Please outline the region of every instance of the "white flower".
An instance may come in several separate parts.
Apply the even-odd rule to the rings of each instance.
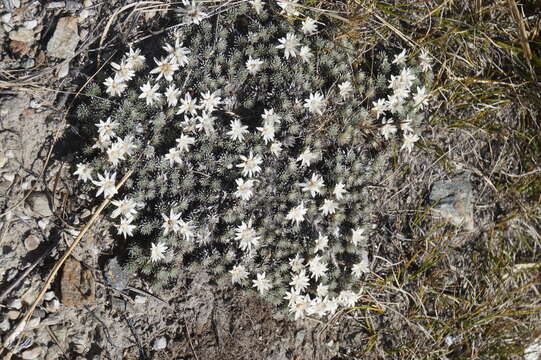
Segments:
[[[310,149],[311,148],[306,148],[304,151],[296,160],[301,162],[301,166],[310,166],[310,164],[314,161],[318,159],[318,155],[316,153],[312,153]]]
[[[261,167],[259,166],[262,162],[262,158],[259,155],[253,156],[253,154],[251,150],[248,157],[240,155],[242,162],[236,165],[238,167],[243,169],[241,175],[251,177],[255,174],[259,173],[261,171]]]
[[[244,179],[240,178],[236,179],[237,189],[235,193],[234,192],[234,196],[242,199],[243,200],[249,200],[253,195],[253,187],[255,180],[250,180],[244,181]]]
[[[354,246],[365,246],[366,244],[367,237],[364,235],[365,229],[361,228],[354,228],[356,229],[352,229],[352,234],[351,241]]]
[[[262,10],[263,5],[262,0],[251,0],[250,3],[254,8],[257,14],[261,14],[260,13]]]
[[[113,200],[111,203],[118,208],[112,212],[111,217],[115,218],[121,215],[127,218],[131,218],[137,214],[136,205],[137,207],[137,202],[130,198],[125,198],[121,200]]]
[[[262,295],[272,288],[272,287],[271,283],[269,279],[266,279],[266,274],[265,272],[263,273],[258,273],[257,276],[257,280],[252,280],[253,282],[253,287],[257,288],[257,289],[260,293]]]
[[[171,231],[176,234],[180,229],[180,213],[175,213],[173,209],[170,209],[170,213],[169,216],[166,215],[162,213],[161,215],[164,221],[161,227],[165,230],[164,231],[163,235],[166,235]]]
[[[131,46],[130,45],[129,52],[127,55],[127,64],[135,71],[141,70],[144,66],[145,61],[145,57],[139,53],[142,51],[138,49],[133,50]]]
[[[100,136],[98,139],[93,139],[97,141],[95,143],[92,147],[92,149],[98,149],[102,151],[106,151],[107,149],[111,144],[112,143],[110,139],[108,138],[104,138]]]
[[[314,55],[308,46],[302,46],[299,53],[299,57],[305,62],[309,62],[310,60]]]
[[[175,163],[180,165],[183,163],[181,155],[181,151],[177,148],[175,147],[169,149],[169,153],[164,156],[165,159],[169,161],[171,167],[175,165]]]
[[[108,159],[112,164],[115,168],[117,166],[120,160],[125,160],[124,155],[122,151],[118,142],[114,142],[111,146],[106,152],[107,153]]]
[[[291,288],[290,291],[286,291],[286,293],[284,297],[285,300],[288,300],[288,305],[291,307],[295,304],[301,295],[300,295],[299,291],[295,288]]]
[[[378,119],[382,113],[389,109],[387,109],[387,104],[385,100],[386,99],[378,99],[377,101],[373,102],[373,106],[371,110],[376,113],[376,119]]]
[[[387,120],[383,118],[382,124],[383,122],[383,125],[380,129],[380,133],[387,141],[393,135],[397,133],[397,127],[393,124],[391,119]]]
[[[345,185],[341,182],[337,184],[336,184],[334,189],[333,192],[337,200],[342,200],[344,196],[344,194],[347,194],[347,190],[345,190]]]
[[[326,302],[322,299],[318,297],[311,301],[309,308],[307,310],[307,314],[311,315],[314,314],[320,317],[326,316],[327,308]]]
[[[300,15],[300,13],[297,9],[298,3],[297,5],[298,0],[287,0],[285,1],[279,1],[277,2],[278,4],[282,9],[281,13],[284,13],[289,16],[296,16]]]
[[[112,96],[119,96],[124,92],[127,87],[126,83],[122,81],[115,75],[114,79],[110,77],[104,81],[104,85],[107,87],[106,92],[107,93]]]
[[[167,44],[162,48],[168,52],[168,56],[180,67],[187,65],[189,60],[187,56],[190,54],[190,50],[188,48],[184,47],[182,42],[177,38],[175,42],[175,46],[174,47],[169,44]]]
[[[123,235],[125,239],[128,236],[133,236],[133,231],[136,227],[137,226],[131,224],[132,219],[130,218],[126,218],[122,217],[119,225],[117,225],[117,234],[119,235]]]
[[[282,143],[277,141],[271,144],[270,149],[271,153],[276,156],[279,156],[282,151]]]
[[[405,149],[409,152],[407,153],[411,153],[412,150],[415,142],[417,142],[419,140],[419,136],[415,134],[411,133],[405,133],[403,136],[404,141],[402,146],[400,150],[403,150]]]
[[[251,251],[252,247],[258,246],[259,241],[259,237],[256,232],[252,227],[252,220],[249,220],[247,224],[243,222],[240,226],[235,229],[236,235],[235,239],[240,241],[239,247],[244,251]]]
[[[164,243],[160,243],[156,244],[157,243],[152,243],[151,246],[151,261],[153,262],[157,262],[162,260],[165,259],[165,253],[168,249],[168,248]]]
[[[202,20],[208,15],[201,10],[201,6],[197,5],[195,0],[190,1],[188,0],[183,0],[183,5],[186,7],[177,11],[183,15],[184,15],[184,24],[194,24],[199,25]]]
[[[178,220],[178,230],[180,233],[184,238],[184,240],[189,241],[193,238],[195,237],[193,226],[190,222],[186,222],[180,218]]]
[[[272,125],[276,124],[280,124],[281,120],[280,116],[278,114],[274,113],[274,109],[264,109],[264,113],[261,115],[263,120],[264,120],[264,123],[272,124]]]
[[[405,65],[406,57],[406,50],[404,49],[400,54],[396,55],[395,56],[393,61],[391,62],[394,64],[401,65]]]
[[[402,69],[400,75],[399,74],[399,79],[401,86],[399,86],[408,90],[410,89],[416,77],[411,69],[406,67]]]
[[[92,168],[86,164],[82,163],[80,163],[76,165],[78,169],[73,174],[78,176],[78,180],[81,180],[86,183],[88,179],[89,180],[92,181],[92,175],[91,177],[92,169]]]
[[[301,271],[304,267],[304,259],[300,257],[298,253],[297,253],[295,257],[295,258],[290,259],[289,264],[293,272],[297,272]]]
[[[231,122],[230,127],[231,125],[231,129],[229,132],[225,133],[233,140],[241,141],[244,140],[244,134],[245,134],[249,133],[248,128],[248,126],[243,126],[240,120],[236,119]]]
[[[316,33],[317,31],[317,21],[309,17],[308,17],[303,21],[302,26],[302,28],[301,29],[304,34],[308,35],[312,35]]]
[[[324,202],[324,204],[318,209],[321,210],[323,216],[325,216],[329,214],[334,214],[338,208],[338,203],[337,203],[333,200],[325,199]]]
[[[359,278],[361,277],[363,273],[367,273],[370,272],[368,258],[368,253],[366,250],[362,250],[361,253],[361,262],[357,263],[352,266],[352,273],[354,277]]]
[[[303,101],[305,101],[304,107],[307,108],[310,113],[315,113],[319,115],[322,115],[325,105],[325,100],[322,94],[318,92],[314,93],[316,94],[311,93],[309,97]]]
[[[322,283],[321,283],[319,284],[318,285],[316,291],[317,296],[323,298],[327,296],[328,294],[329,286]]]
[[[300,292],[304,291],[309,284],[309,279],[307,275],[306,277],[306,272],[304,269],[299,272],[295,274],[292,277],[292,281],[288,284],[292,286],[293,286],[296,290]]]
[[[248,273],[243,265],[237,265],[233,267],[233,268],[230,272],[232,279],[232,284],[240,283],[246,279],[248,278],[249,273]]]
[[[183,113],[190,114],[193,116],[197,116],[197,100],[192,98],[190,94],[191,93],[186,93],[183,99],[180,99],[181,104],[176,114],[179,115]]]
[[[295,320],[301,319],[304,318],[304,313],[307,311],[311,304],[311,300],[309,295],[305,295],[303,296],[299,296],[297,297],[295,302],[291,308],[290,307],[290,312],[294,312],[295,316]]]
[[[115,70],[115,79],[119,79],[117,80],[121,82],[126,82],[131,80],[132,79],[134,75],[134,71],[130,63],[126,61],[122,60],[120,64],[119,64],[112,62],[111,65]]]
[[[180,91],[176,88],[174,84],[170,84],[172,85],[169,85],[164,94],[167,100],[168,104],[169,107],[173,107],[177,105],[179,96],[180,96]]]
[[[257,58],[253,59],[250,55],[249,58],[246,62],[246,66],[249,73],[253,75],[260,71],[263,64],[263,62],[261,59]]]
[[[258,127],[256,128],[261,134],[266,145],[269,141],[274,141],[275,132],[275,129],[273,125],[273,124],[265,122],[264,126],[262,127]]]
[[[113,195],[117,192],[115,184],[116,178],[116,173],[111,174],[108,172],[104,172],[104,175],[99,174],[97,175],[99,180],[97,181],[92,180],[93,184],[99,187],[97,194],[96,192],[96,197],[103,193],[103,196],[106,198]]]
[[[328,247],[328,243],[329,241],[328,236],[323,236],[320,234],[318,238],[317,240],[316,238],[314,252],[323,251]]]
[[[346,81],[338,85],[340,96],[344,99],[345,99],[351,96],[353,92],[353,88],[351,83],[350,81]]]
[[[189,151],[189,147],[195,143],[195,138],[181,133],[180,137],[176,139],[177,147],[181,152],[187,152]]]
[[[287,60],[290,56],[292,57],[296,57],[297,55],[297,48],[300,44],[299,40],[296,38],[295,34],[291,33],[286,33],[286,37],[279,39],[280,44],[275,47],[279,49],[284,49],[284,55]]]
[[[427,92],[425,87],[417,87],[417,91],[413,98],[415,106],[419,108],[420,110],[424,109],[425,106],[428,106],[428,97]]]
[[[421,54],[419,55],[420,65],[422,69],[423,72],[427,72],[431,70],[432,68],[431,62],[431,58],[428,53],[424,50],[421,50]]]
[[[209,113],[213,111],[218,108],[218,107],[221,103],[221,99],[218,95],[217,92],[210,93],[210,91],[201,94],[202,100],[201,98],[199,108],[208,111]]]
[[[401,129],[404,133],[413,132],[413,128],[411,126],[412,121],[411,120],[408,115],[405,121],[400,124],[400,127]]]
[[[327,271],[327,265],[326,263],[322,261],[322,257],[318,255],[315,255],[309,262],[308,260],[308,265],[309,269],[312,274],[312,278],[313,276],[318,282],[319,277],[323,277]]]
[[[150,106],[154,104],[155,102],[159,101],[162,94],[158,93],[159,88],[159,84],[154,84],[153,88],[147,80],[147,83],[140,88],[142,92],[139,96],[139,98],[143,99],[143,97],[146,101],[146,104]]]
[[[301,204],[296,207],[292,208],[286,216],[286,220],[290,220],[294,222],[298,225],[300,222],[304,221],[304,216],[306,215],[307,211],[307,210],[304,206],[303,202],[301,202]]]
[[[404,102],[402,98],[398,97],[396,93],[392,95],[388,95],[388,100],[387,98],[386,104],[387,110],[391,111],[393,113],[403,113],[404,109],[404,105],[403,107]],[[383,123],[387,120],[383,119]]]
[[[132,156],[133,152],[137,147],[138,146],[134,144],[133,139],[134,141],[133,136],[129,135],[124,138],[125,139],[119,138],[117,138],[116,143],[118,146],[122,157],[125,155]]]
[[[112,121],[110,117],[108,117],[106,121],[101,121],[97,124],[95,124],[98,129],[98,132],[100,139],[104,140],[108,140],[116,136],[116,135],[114,131],[118,126],[119,125],[116,121]]]
[[[311,179],[304,183],[299,184],[302,188],[303,193],[308,191],[313,198],[317,195],[315,194],[321,194],[321,191],[324,187],[324,182],[320,175],[314,174],[313,173]]]
[[[346,307],[351,307],[355,306],[355,305],[358,300],[360,296],[357,294],[351,291],[341,291],[339,296],[338,298],[338,302],[342,305]]]
[[[335,314],[337,309],[338,309],[339,304],[337,299],[336,298],[328,299],[330,298],[325,298],[326,310],[330,315]]]
[[[216,118],[216,117],[212,116],[210,112],[204,111],[201,112],[203,113],[199,116],[197,118],[198,124],[197,122],[196,127],[199,131],[204,130],[205,134],[208,136],[213,133],[214,133],[215,129],[214,126]]]

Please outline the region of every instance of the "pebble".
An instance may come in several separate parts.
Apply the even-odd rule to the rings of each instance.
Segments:
[[[32,30],[27,29],[23,28],[19,28],[19,29],[15,31],[11,31],[9,34],[9,38],[12,40],[28,43],[32,43],[34,40],[34,35]]]
[[[142,304],[146,303],[147,299],[145,296],[137,295],[136,294],[134,301],[137,304]]]
[[[60,308],[60,301],[57,299],[53,299],[45,305],[45,310],[50,313],[56,313]]]
[[[53,300],[56,296],[54,292],[55,291],[49,291],[44,294],[44,299],[45,301],[49,301]]]
[[[38,326],[40,324],[41,320],[39,317],[33,317],[32,319],[28,321],[27,326],[29,328],[34,328]]]
[[[8,318],[6,317],[4,317],[0,323],[0,331],[5,332],[7,332],[10,328],[10,323]]]
[[[7,315],[9,320],[15,320],[19,317],[20,313],[19,311],[15,310],[10,310],[12,311],[8,311]]]
[[[29,235],[24,241],[25,248],[29,251],[31,251],[36,250],[39,246],[41,241],[40,240],[37,236],[33,235]]]
[[[73,57],[75,51],[80,38],[79,37],[78,32],[77,17],[63,17],[58,22],[55,31],[53,35],[47,44],[47,51],[49,56],[65,59]]]
[[[34,20],[25,21],[23,25],[25,29],[32,30],[38,25],[38,21],[34,19]]]
[[[83,5],[78,1],[68,0],[67,0],[65,5],[66,9],[67,10],[71,11],[75,11],[81,9]]]
[[[42,352],[42,348],[37,346],[23,352],[22,351],[21,357],[22,359],[27,360],[38,359],[40,356]]]
[[[154,341],[153,348],[155,350],[162,350],[166,348],[167,344],[167,339],[163,336],[158,338]]]
[[[63,78],[67,76],[69,72],[69,63],[65,62],[67,63],[62,64],[58,69],[57,76],[59,78]]]
[[[7,13],[3,15],[0,18],[0,22],[4,23],[5,24],[9,24],[12,16],[11,13]]]
[[[431,203],[435,204],[431,211],[436,215],[447,219],[456,226],[462,226],[465,230],[470,231],[475,228],[473,216],[473,185],[470,180],[468,172],[456,176],[449,180],[436,182],[432,186],[429,197]]]
[[[122,268],[119,264],[117,258],[111,258],[107,260],[104,270],[104,276],[106,280],[114,289],[121,290],[125,289],[128,283],[129,279],[129,274],[125,271]]]
[[[9,307],[13,309],[14,309],[18,310],[22,308],[22,301],[19,299],[15,299],[9,303],[8,306]]]
[[[63,1],[54,1],[56,2],[51,2],[47,4],[47,9],[56,9],[65,7],[65,2]]]
[[[48,199],[44,192],[34,192],[28,197],[27,201],[31,208],[33,212],[41,217],[48,217],[54,215],[50,207]]]

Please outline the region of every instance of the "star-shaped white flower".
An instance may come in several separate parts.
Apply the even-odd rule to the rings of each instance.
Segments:
[[[176,88],[174,84],[170,84],[172,85],[169,85],[164,94],[167,100],[168,106],[170,107],[174,107],[177,105],[179,96],[180,96],[180,91]]]
[[[242,175],[244,176],[251,177],[255,174],[256,175],[261,171],[261,167],[259,166],[262,162],[262,158],[258,155],[253,155],[251,150],[248,157],[240,155],[242,162],[236,165],[237,167],[242,168]]]
[[[417,87],[417,91],[413,96],[414,103],[416,107],[417,107],[421,110],[423,110],[425,106],[428,106],[428,102],[429,98],[425,87]]]
[[[408,151],[408,153],[412,153],[411,152],[415,143],[419,140],[419,136],[413,133],[407,133],[403,134],[403,145],[402,145],[400,150],[404,150],[404,149]]]
[[[281,13],[284,13],[289,16],[296,16],[300,15],[300,13],[297,9],[299,5],[297,4],[299,0],[287,0],[283,1],[278,1],[277,3],[282,9]]]
[[[323,216],[325,216],[329,214],[334,214],[338,208],[338,203],[331,199],[326,199],[325,198],[324,203],[319,209],[321,211]]]
[[[424,50],[421,50],[421,54],[419,56],[419,63],[421,67],[423,72],[427,72],[431,70],[432,69],[431,58],[428,53]]]
[[[346,81],[338,85],[340,96],[344,99],[349,98],[353,93],[353,89],[352,85],[350,81]]]
[[[317,239],[316,238],[314,252],[323,251],[328,247],[328,244],[329,240],[328,236],[322,236],[321,233]]]
[[[86,183],[88,180],[92,181],[92,175],[91,177],[92,169],[92,168],[86,164],[82,163],[76,164],[77,168],[77,170],[73,174],[78,176],[78,180],[81,180]]]
[[[380,129],[380,134],[387,140],[397,132],[397,127],[393,124],[391,119],[387,120],[383,119],[382,123],[383,125]]]
[[[177,164],[181,165],[183,163],[181,153],[181,151],[176,147],[169,149],[169,153],[165,155],[164,156],[165,159],[169,161],[171,167]]]
[[[116,136],[115,132],[114,131],[119,125],[116,121],[112,121],[110,116],[104,121],[100,120],[99,123],[95,124],[95,125],[98,129],[98,133],[101,140],[107,140],[111,139]]]
[[[286,216],[286,220],[290,220],[298,225],[300,222],[304,221],[304,217],[307,213],[307,209],[304,207],[304,203],[302,201],[301,204],[296,207],[292,208]]]
[[[314,55],[308,46],[302,46],[299,53],[299,57],[305,62],[309,62],[310,60]]]
[[[288,284],[294,287],[297,291],[302,292],[308,287],[309,283],[309,279],[307,275],[306,276],[306,272],[304,269],[299,272],[295,274],[292,277],[292,281]]]
[[[163,76],[167,81],[172,82],[174,73],[179,69],[178,63],[174,62],[171,57],[167,57],[159,60],[154,57],[155,64],[156,62],[157,67],[150,71],[151,75],[157,73],[158,75],[155,80],[157,81]]]
[[[139,96],[139,98],[144,99],[145,99],[147,105],[151,106],[159,101],[162,95],[162,94],[158,93],[159,88],[159,84],[156,84],[153,86],[150,85],[150,82],[146,81],[148,82],[140,88],[142,92]]]
[[[126,218],[122,217],[119,225],[117,225],[117,234],[119,235],[123,235],[125,239],[128,236],[133,236],[133,231],[135,230],[136,226],[131,224],[132,219],[130,218]]]
[[[137,214],[136,206],[137,208],[137,202],[131,198],[124,197],[124,199],[120,200],[114,200],[110,202],[117,207],[112,213],[110,217],[115,218],[121,215],[126,218],[131,218]]]
[[[317,21],[309,17],[308,17],[303,21],[302,26],[302,28],[301,29],[304,34],[308,35],[312,35],[316,33],[317,31]]]
[[[263,273],[259,273],[255,276],[257,276],[257,280],[252,280],[253,282],[253,287],[257,289],[261,295],[263,295],[269,290],[273,287],[269,279],[266,279],[266,274],[264,271]]]
[[[322,94],[318,92],[315,93],[311,93],[308,98],[304,100],[305,102],[304,107],[307,108],[310,113],[314,113],[320,115],[322,115],[325,107],[325,100]]]
[[[383,113],[388,110],[387,107],[387,103],[385,99],[381,98],[374,102],[373,101],[373,106],[371,110],[376,113],[376,119],[378,119],[382,113]]]
[[[265,123],[263,127],[257,127],[256,129],[260,132],[263,137],[264,143],[266,144],[270,141],[274,140],[275,133],[275,129],[273,124],[269,123]]]
[[[195,116],[197,115],[197,99],[192,99],[190,93],[186,93],[183,99],[181,98],[180,100],[181,104],[176,114],[179,115],[184,113],[187,114],[189,113],[190,115]]]
[[[240,141],[244,140],[244,134],[245,134],[249,133],[248,128],[248,126],[242,125],[241,121],[238,119],[236,119],[232,121],[230,125],[231,129],[230,131],[226,133],[231,139],[236,141]]]
[[[310,192],[311,197],[315,197],[317,193],[318,194],[321,194],[321,191],[324,187],[324,182],[320,175],[316,174],[312,174],[312,178],[304,183],[300,183],[299,186],[301,186],[303,192]]]
[[[306,148],[296,160],[301,162],[301,166],[305,166],[307,167],[311,165],[311,163],[318,159],[318,155],[315,153],[311,152],[310,148]]]
[[[406,54],[406,50],[404,49],[400,54],[396,55],[395,56],[392,62],[393,64],[402,65],[402,66],[405,65],[406,60],[407,56]]]
[[[264,109],[264,113],[261,116],[264,121],[264,123],[273,124],[271,125],[280,124],[281,120],[281,119],[280,115],[276,114],[272,108],[270,109]]]
[[[270,151],[273,155],[278,156],[279,156],[282,151],[282,143],[277,141],[276,141],[272,143],[270,147]]]
[[[231,275],[232,284],[240,283],[243,281],[248,278],[249,274],[243,265],[235,265],[232,270],[229,271]]]
[[[289,60],[289,57],[295,57],[298,55],[297,50],[298,52],[297,48],[300,44],[300,43],[295,34],[291,33],[286,33],[286,37],[279,39],[280,44],[275,47],[279,49],[284,49],[284,57]]]
[[[133,77],[135,72],[134,71],[131,65],[128,61],[122,60],[120,64],[119,64],[112,62],[111,65],[114,68],[115,72],[115,78],[122,82],[126,82],[130,81]]]
[[[344,290],[345,291],[341,291],[339,297],[338,296],[338,301],[342,306],[347,307],[351,307],[355,306],[356,303],[360,297],[360,296],[352,291],[348,291]]]
[[[163,243],[152,243],[151,246],[151,260],[152,262],[156,262],[161,261],[165,259],[165,253],[168,249],[168,247]]]
[[[110,77],[105,80],[103,84],[107,87],[106,89],[106,93],[112,96],[119,96],[126,90],[127,86],[127,84],[116,76],[114,78]]]
[[[365,234],[365,229],[361,228],[356,228],[351,230],[353,231],[352,232],[351,241],[354,246],[366,246],[366,242],[367,238]]]
[[[240,178],[239,178],[235,180],[237,185],[237,189],[235,193],[234,192],[234,196],[246,201],[250,199],[253,195],[254,194],[253,190],[253,186],[255,182],[255,180],[248,180],[244,181],[244,179]]]
[[[144,66],[145,61],[145,57],[139,53],[141,53],[141,49],[135,49],[135,50],[130,46],[128,54],[126,54],[126,61],[129,66],[135,71],[137,71],[141,70]]]
[[[169,58],[173,60],[180,67],[187,65],[189,61],[188,56],[191,52],[187,47],[183,47],[183,43],[177,38],[175,42],[175,46],[174,47],[169,44],[167,44],[162,48],[167,51]]]
[[[256,247],[258,245],[260,236],[258,236],[256,231],[252,228],[252,220],[249,220],[248,223],[242,222],[242,224],[237,227],[235,231],[236,233],[235,239],[240,241],[239,247],[244,251],[251,251],[252,247]]]
[[[290,258],[289,264],[293,272],[298,272],[304,269],[304,263],[303,265],[304,259],[300,257],[298,253],[297,253],[295,257],[291,259]]]
[[[201,93],[201,98],[199,108],[204,110],[210,113],[217,109],[218,107],[221,103],[221,97],[219,97],[217,92],[210,93],[210,91],[208,91],[204,93]]]
[[[97,181],[92,180],[93,184],[99,187],[97,194],[96,192],[96,197],[103,193],[104,198],[106,198],[113,195],[117,193],[115,184],[116,178],[116,173],[111,174],[108,172],[104,172],[104,175],[99,174],[97,175],[99,180]]]
[[[315,255],[309,262],[308,260],[308,265],[309,269],[312,274],[311,277],[314,277],[318,282],[319,277],[321,277],[325,276],[328,269],[327,270],[327,265],[326,263],[322,261],[322,257],[318,255]]]
[[[347,190],[345,190],[345,185],[342,183],[344,182],[339,182],[339,183],[335,185],[335,187],[333,191],[333,195],[335,196],[337,200],[341,200],[343,199],[345,194],[347,194]]]
[[[176,139],[177,147],[181,152],[187,152],[190,150],[190,146],[194,144],[195,142],[195,138],[181,133],[180,137]]]
[[[207,136],[208,136],[215,132],[215,128],[214,128],[216,117],[212,116],[211,113],[204,110],[201,115],[196,118],[198,122],[196,125],[196,127],[199,131],[203,130]]]
[[[361,253],[361,262],[357,263],[352,266],[352,273],[354,277],[359,278],[363,275],[362,274],[370,272],[368,257],[368,253],[366,250],[362,250]]]
[[[262,59],[256,58],[255,59],[250,56],[249,55],[249,59],[246,61],[246,65],[248,72],[252,75],[254,75],[260,71],[262,67],[263,63]]]
[[[163,235],[166,235],[171,231],[176,234],[180,229],[180,221],[181,214],[179,213],[175,213],[174,209],[170,209],[170,213],[169,216],[166,215],[162,213],[161,215],[164,221],[161,227],[165,230],[164,231]]]

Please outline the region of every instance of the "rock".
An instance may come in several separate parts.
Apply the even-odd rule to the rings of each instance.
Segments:
[[[13,40],[9,42],[9,47],[11,51],[14,55],[21,56],[21,57],[27,55],[31,52],[31,50],[30,45],[29,47],[27,43],[21,41]]]
[[[56,2],[51,2],[47,4],[47,9],[56,9],[65,7],[65,5],[66,5],[64,1],[54,1]]]
[[[20,313],[19,311],[15,310],[10,310],[12,311],[8,311],[7,314],[8,319],[14,321],[12,320],[16,320],[19,317]]]
[[[7,11],[11,11],[20,7],[21,3],[20,0],[5,0],[4,3],[5,6]]]
[[[44,307],[47,312],[52,313],[57,313],[60,308],[60,302],[58,299],[54,299],[46,303],[45,307]]]
[[[24,241],[25,248],[29,251],[31,251],[36,250],[39,246],[41,241],[40,241],[39,237],[38,237],[34,235],[29,235]]]
[[[38,25],[38,21],[34,19],[34,20],[25,21],[23,24],[23,26],[25,29],[32,30]]]
[[[5,14],[0,17],[0,22],[4,23],[5,24],[9,24],[12,16],[9,12]]]
[[[19,298],[15,299],[8,304],[8,308],[9,307],[13,309],[20,310],[22,307],[22,302]]]
[[[26,69],[29,69],[34,67],[35,65],[35,60],[33,58],[29,58],[22,62],[22,67]]]
[[[5,318],[4,316],[0,322],[0,331],[3,332],[7,332],[10,328],[10,323],[8,317],[6,316]]]
[[[158,338],[154,341],[153,348],[155,350],[162,350],[166,348],[167,346],[167,339],[163,336]]]
[[[63,64],[58,68],[57,75],[58,78],[63,78],[67,76],[69,72],[69,63],[67,62]]]
[[[41,347],[36,346],[28,350],[24,350],[26,351],[22,352],[21,357],[22,359],[27,360],[38,359],[41,355],[42,351]]]
[[[432,186],[429,198],[434,207],[432,209],[434,215],[442,217],[446,219],[456,226],[461,226],[467,231],[471,231],[474,229],[473,210],[473,186],[469,178],[469,174],[465,173],[454,177],[450,180],[437,182]]]
[[[34,42],[34,34],[32,30],[27,29],[23,28],[19,28],[19,29],[15,31],[11,31],[9,34],[9,38],[12,40],[18,41],[26,43],[30,43]]]
[[[33,318],[29,320],[27,324],[27,328],[34,328],[38,326],[40,324],[41,320],[39,317],[33,317]]]
[[[61,278],[60,286],[62,303],[66,306],[79,306],[92,303],[95,301],[95,284],[94,279],[90,270],[83,268],[80,262],[73,258],[68,258],[65,262]]]
[[[78,17],[63,17],[58,22],[54,33],[47,45],[48,55],[56,58],[67,59],[73,57],[78,43],[80,39],[78,33]]]
[[[137,304],[142,304],[146,303],[147,300],[145,296],[137,295],[136,294],[134,301]]]
[[[39,217],[48,217],[54,215],[49,205],[48,198],[44,192],[34,192],[28,197],[27,201],[30,206],[32,211]]]
[[[75,1],[71,0],[67,0],[65,6],[66,10],[71,11],[75,11],[81,9],[83,5],[81,4],[79,0]]]
[[[104,271],[104,276],[109,285],[115,289],[122,290],[126,288],[129,280],[129,274],[122,269],[119,264],[117,258],[111,258],[107,260]]]
[[[53,300],[56,296],[54,292],[55,291],[49,291],[44,294],[44,299],[45,301],[49,301]]]

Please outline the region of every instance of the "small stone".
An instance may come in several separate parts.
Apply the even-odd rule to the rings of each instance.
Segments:
[[[21,355],[21,357],[22,359],[27,360],[37,359],[41,356],[42,350],[41,348],[36,346],[31,349],[23,351]]]
[[[23,28],[21,28],[15,31],[11,31],[9,34],[9,38],[12,40],[28,43],[30,43],[34,42],[34,36],[33,31]]]
[[[473,208],[473,186],[469,178],[469,174],[465,173],[457,176],[447,181],[441,181],[436,183],[432,186],[429,198],[431,203],[435,204],[432,209],[433,213],[446,219],[456,226],[461,226],[467,231],[471,231],[474,229]]]
[[[134,301],[137,304],[142,304],[146,303],[147,300],[145,296],[137,295],[136,294]]]
[[[8,33],[13,30],[13,26],[12,26],[9,24],[4,23],[3,25],[2,23],[2,27],[6,33]]]
[[[24,241],[25,248],[29,251],[31,251],[36,250],[39,246],[41,241],[39,237],[34,235],[28,235]]]
[[[167,344],[167,339],[163,336],[158,338],[154,341],[153,348],[155,350],[162,350],[166,348]]]
[[[56,313],[60,308],[60,302],[58,299],[54,299],[46,303],[45,308],[46,311],[50,313]]]
[[[3,175],[4,179],[5,180],[9,182],[13,182],[13,181],[15,178],[15,174],[13,173],[6,173]]]
[[[83,1],[83,5],[86,9],[87,8],[93,5],[93,0],[85,0]]]
[[[34,328],[38,326],[40,324],[41,320],[39,317],[33,317],[32,319],[28,321],[27,326],[29,328]]]
[[[82,4],[79,1],[67,0],[65,6],[67,11],[74,11],[78,10],[82,8]]]
[[[56,9],[65,7],[65,2],[63,1],[54,1],[56,2],[51,2],[47,4],[47,9]]]
[[[32,30],[38,25],[38,21],[34,19],[34,20],[25,21],[23,24],[23,26],[25,29]]]
[[[54,292],[55,291],[49,291],[44,294],[44,299],[45,301],[49,301],[53,300],[56,296]]]
[[[26,69],[29,69],[34,67],[35,65],[35,60],[33,58],[29,58],[22,62],[22,67]]]
[[[8,304],[8,308],[9,307],[13,309],[20,310],[22,307],[22,302],[19,298],[15,299]]]
[[[120,266],[118,262],[117,258],[111,258],[107,260],[104,271],[104,276],[106,280],[114,289],[121,290],[125,289],[129,281],[129,277],[128,273],[123,270]]]
[[[48,217],[54,215],[50,207],[48,199],[44,192],[34,192],[28,197],[27,201],[30,206],[33,213],[41,217]]]
[[[43,231],[45,231],[46,227],[48,226],[49,222],[47,219],[40,219],[38,222],[38,227]]]
[[[12,311],[8,311],[7,315],[9,320],[15,320],[19,317],[20,313],[19,311],[15,310],[10,310]]]
[[[78,43],[80,39],[78,33],[77,17],[63,17],[58,22],[54,33],[47,45],[47,51],[49,56],[63,59],[67,59],[73,57]]]
[[[79,13],[79,17],[80,21],[82,21],[86,20],[86,19],[94,14],[94,11],[93,11],[89,9],[84,9]],[[84,38],[84,36],[80,36],[83,38]]]
[[[0,331],[3,332],[7,332],[10,328],[10,323],[8,317],[3,317],[1,321],[0,322]]]
[[[59,78],[63,78],[67,76],[69,72],[69,63],[67,62],[63,64],[59,67],[57,74],[58,79]]]
[[[7,13],[3,15],[0,18],[0,22],[4,23],[5,24],[9,24],[12,16],[11,13]]]

